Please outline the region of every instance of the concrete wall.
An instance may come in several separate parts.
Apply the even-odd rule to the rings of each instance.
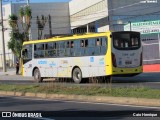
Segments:
[[[42,14],[43,15],[47,18],[49,14],[51,17],[52,30],[52,34],[69,34],[71,32],[70,27],[69,9],[69,7],[68,3],[31,3],[30,6],[32,10],[31,28],[31,36],[33,40],[36,39],[38,39],[38,30],[36,20],[36,19],[38,15],[40,19]],[[25,4],[12,4],[12,12],[17,14],[18,16],[19,9],[21,6],[25,6]],[[47,22],[43,31],[43,35],[42,36],[46,35],[44,34],[49,34],[49,23]]]

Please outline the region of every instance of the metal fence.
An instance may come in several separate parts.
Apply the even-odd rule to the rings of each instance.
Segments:
[[[9,68],[14,68],[15,64],[15,58],[13,53],[7,53],[5,54],[6,58],[6,67]],[[2,69],[3,65],[3,54],[0,54],[0,69]]]
[[[156,64],[160,63],[160,43],[159,34],[150,34],[146,35],[141,35],[141,38],[143,46],[143,63],[146,64]]]

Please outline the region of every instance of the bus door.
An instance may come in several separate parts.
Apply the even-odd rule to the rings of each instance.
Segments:
[[[66,59],[62,59],[59,61],[58,70],[58,77],[67,77],[68,71],[68,60]]]
[[[99,76],[97,75],[99,75],[98,68],[99,70],[98,65],[98,57],[100,54],[100,44],[98,45],[96,44],[96,40],[98,39],[94,38],[90,38],[88,41],[88,47],[87,47],[85,52],[86,52],[89,57],[90,55],[89,60],[88,64],[89,62],[88,67],[89,77]]]
[[[67,56],[69,56],[66,54],[69,54],[70,48],[67,48],[67,44],[69,43],[65,42],[58,42],[57,45],[57,57],[59,57],[58,60],[59,58],[58,63],[58,71],[57,76],[60,77],[66,77],[68,73],[68,59],[62,57]]]
[[[22,69],[23,67],[23,75],[26,76],[32,76],[32,63],[33,65],[32,60],[32,45],[25,45],[23,48],[22,53],[23,57],[22,55],[23,60],[23,64]]]
[[[45,69],[45,76],[50,77],[57,77],[57,66],[56,51],[56,42],[49,42],[51,43],[47,43],[45,44],[45,48],[46,50],[45,55],[47,58],[47,65]]]

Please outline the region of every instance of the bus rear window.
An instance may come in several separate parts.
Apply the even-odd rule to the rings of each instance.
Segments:
[[[129,49],[127,50],[138,49],[140,46],[140,34],[138,33],[131,33],[133,32],[129,33],[123,33],[117,32],[119,33],[113,33],[113,46],[117,49],[122,49],[120,50],[125,49],[123,50]]]

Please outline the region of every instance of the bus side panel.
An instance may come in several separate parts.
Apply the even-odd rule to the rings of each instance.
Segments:
[[[36,68],[37,66],[40,71],[41,75],[41,77],[57,77],[57,72],[58,68],[57,70],[59,63],[58,65],[58,61],[57,60],[59,59],[50,58],[46,58],[48,59],[35,59],[35,60],[34,64]]]
[[[88,64],[89,62],[88,67],[89,76],[88,77],[103,76],[105,76],[106,72],[105,65],[105,56],[101,55],[102,56],[95,56],[91,57],[93,56],[88,57]]]
[[[73,58],[68,58],[69,60],[69,67],[70,65],[68,73],[71,77],[72,75],[72,71],[74,68],[75,67],[79,67],[82,73],[82,77],[85,78],[83,77],[88,77],[88,62],[87,57],[71,57]]]
[[[87,56],[83,57],[76,57],[68,58],[68,62],[66,59],[61,59],[62,63],[61,61],[61,66],[64,67],[64,62],[66,62],[68,66],[68,72],[67,76],[70,77],[72,76],[72,71],[74,68],[75,67],[79,67],[82,73],[82,77],[84,78],[88,77],[103,76],[104,76],[106,71],[105,70],[104,56]],[[58,72],[60,73],[64,71],[62,71],[62,70]],[[65,76],[67,75],[62,75]]]
[[[31,60],[29,61],[24,63],[23,66],[23,76],[27,76],[31,77],[32,76],[32,72],[31,72],[33,68],[33,60]]]

